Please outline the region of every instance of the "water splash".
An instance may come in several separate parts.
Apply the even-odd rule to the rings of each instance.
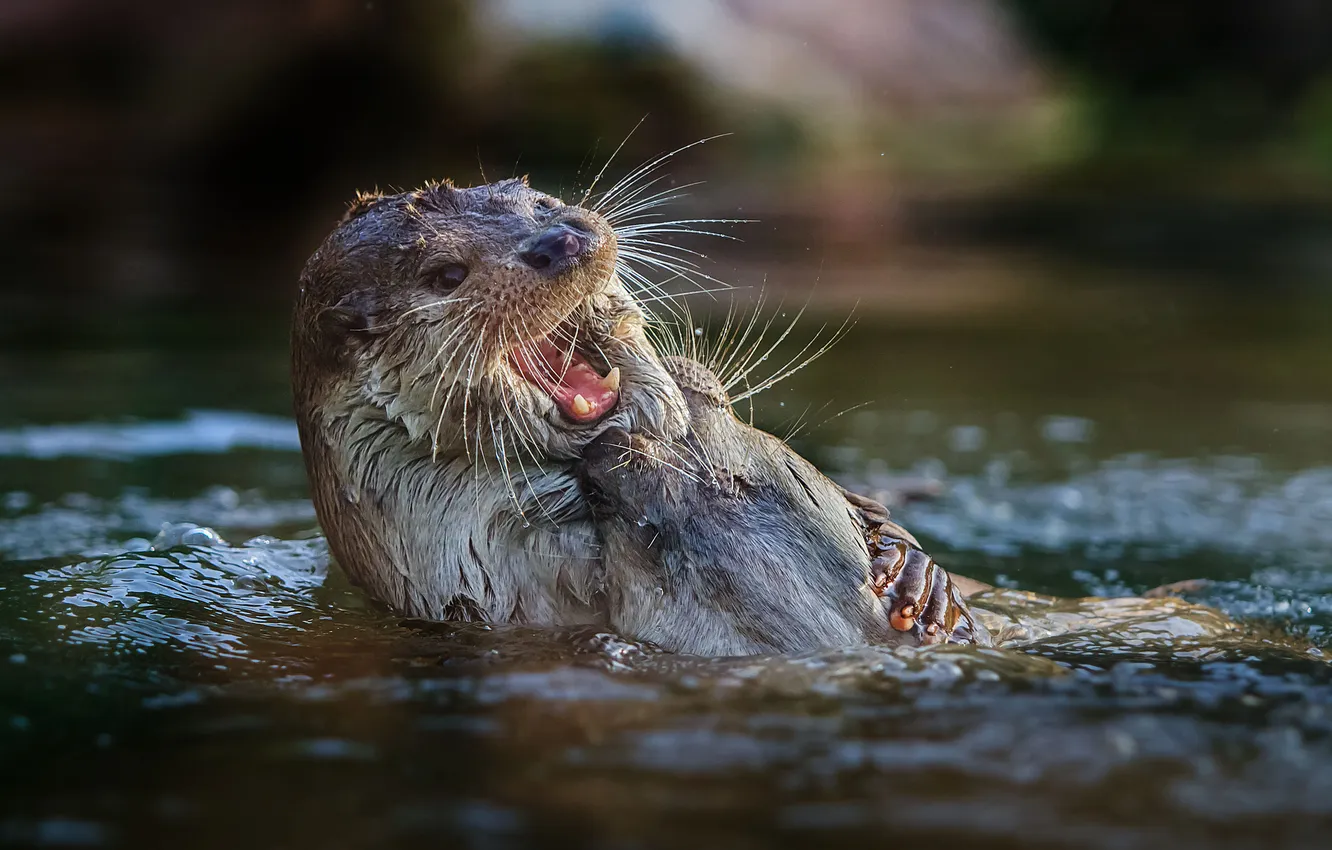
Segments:
[[[27,560],[65,556],[93,557],[147,549],[153,537],[165,526],[187,520],[198,525],[226,530],[241,529],[251,533],[293,526],[313,526],[316,520],[313,505],[306,499],[276,500],[255,491],[242,492],[228,487],[212,487],[196,497],[185,499],[156,498],[131,490],[114,499],[100,499],[84,494],[69,494],[56,503],[33,508],[26,500],[12,499],[11,517],[0,513],[0,559]]]
[[[78,563],[33,571],[23,576],[35,594],[52,600],[45,608],[65,640],[72,644],[92,643],[114,652],[130,652],[166,644],[190,649],[207,656],[238,658],[247,655],[246,638],[257,630],[299,630],[317,607],[312,593],[326,581],[329,558],[324,539],[281,540],[264,535],[232,547],[212,529],[185,523],[166,525],[150,547]]]

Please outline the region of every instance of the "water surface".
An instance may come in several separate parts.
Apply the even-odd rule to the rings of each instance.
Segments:
[[[1138,288],[1126,279],[1106,288],[1037,288],[988,318],[902,315],[871,307],[831,353],[761,398],[755,420],[783,434],[797,423],[793,444],[848,484],[892,496],[906,484],[941,495],[895,509],[945,566],[1001,585],[1063,595],[1129,596],[1170,580],[1212,579],[1193,597],[1243,621],[1244,639],[1197,646],[1135,634],[1089,634],[1013,650],[836,650],[783,658],[718,661],[672,658],[606,633],[450,626],[404,621],[363,598],[330,563],[310,506],[287,400],[284,318],[264,307],[248,322],[208,305],[153,316],[77,340],[25,334],[0,355],[6,403],[0,406],[0,757],[7,789],[0,807],[0,845],[371,847],[450,842],[473,847],[530,846],[541,838],[609,848],[668,846],[860,846],[891,841],[974,842],[981,846],[1321,846],[1332,823],[1332,670],[1325,661],[1332,615],[1332,312],[1321,298]],[[995,267],[996,286],[1023,269]]]

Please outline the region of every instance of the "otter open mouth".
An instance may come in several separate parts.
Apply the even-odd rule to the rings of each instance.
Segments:
[[[603,374],[592,362],[588,354],[576,349],[562,348],[547,338],[536,341],[513,352],[510,358],[516,370],[527,380],[549,395],[564,416],[575,423],[584,424],[595,422],[609,413],[618,401],[621,377],[619,367],[610,368]]]

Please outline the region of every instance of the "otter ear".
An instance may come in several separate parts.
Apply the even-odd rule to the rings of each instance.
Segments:
[[[375,317],[378,309],[374,298],[367,293],[357,292],[345,295],[336,303],[318,310],[314,317],[313,326],[308,332],[317,339],[313,349],[319,353],[315,359],[327,369],[336,370],[343,368],[352,354],[367,337],[376,332]]]
[[[366,213],[385,198],[379,189],[368,192],[359,191],[339,223],[344,224]]]
[[[459,198],[460,192],[450,180],[430,181],[410,194],[410,203],[426,211],[450,214],[461,211],[461,206]]]

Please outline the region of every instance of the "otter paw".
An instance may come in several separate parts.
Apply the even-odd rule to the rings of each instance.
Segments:
[[[911,633],[921,645],[941,643],[976,643],[977,626],[959,591],[954,585],[950,576],[923,551],[904,540],[884,536],[871,551],[871,586],[884,601],[891,627],[898,632]]]

